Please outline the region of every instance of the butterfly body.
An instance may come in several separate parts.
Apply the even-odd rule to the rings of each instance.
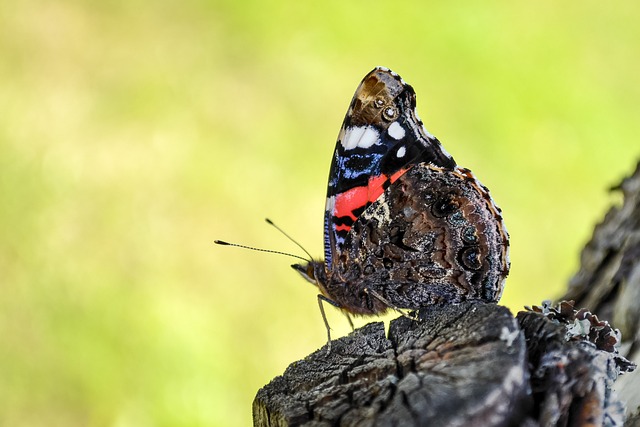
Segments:
[[[356,91],[341,129],[331,165],[325,212],[325,259],[292,266],[319,288],[322,298],[347,313],[362,315],[380,314],[390,309],[418,309],[426,305],[474,300],[494,302],[499,299],[509,270],[508,237],[500,211],[485,188],[469,170],[459,167],[437,139],[427,132],[415,111],[416,99],[414,90],[396,74],[379,66],[365,77]]]

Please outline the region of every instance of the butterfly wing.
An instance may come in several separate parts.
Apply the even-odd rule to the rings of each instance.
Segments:
[[[385,68],[378,67],[365,76],[355,93],[341,128],[331,164],[324,221],[325,266],[328,273],[332,270],[335,259],[339,258],[344,248],[345,239],[353,224],[367,207],[379,198],[383,191],[412,165],[423,162],[451,169],[457,165],[437,139],[427,132],[415,111],[416,101],[415,91],[396,74]]]
[[[457,167],[452,170],[422,163],[411,168],[401,176],[374,202],[370,205],[354,223],[346,238],[342,257],[334,262],[331,279],[327,285],[327,292],[352,313],[369,314],[381,312],[389,308],[386,304],[367,296],[367,290],[378,294],[396,307],[414,309],[430,304],[442,302],[452,303],[467,300],[499,301],[509,268],[508,237],[500,212],[484,186],[480,184],[469,170]]]

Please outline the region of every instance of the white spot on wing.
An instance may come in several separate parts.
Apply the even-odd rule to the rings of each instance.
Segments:
[[[341,143],[345,150],[351,150],[358,147],[366,149],[379,142],[379,134],[377,130],[371,126],[363,126],[359,127],[351,127],[346,129],[344,135],[341,139]]]
[[[388,131],[387,131],[390,136],[395,139],[398,140],[402,139],[405,135],[406,132],[404,128],[396,121],[389,126]]]
[[[403,146],[399,148],[396,154],[397,158],[402,158],[406,153],[406,148],[407,147]]]
[[[387,224],[391,222],[390,205],[386,200],[386,194],[384,193],[376,200],[377,201],[373,204],[362,213],[361,218],[366,221],[373,219],[377,219],[379,224]]]
[[[332,214],[334,210],[335,204],[335,196],[331,196],[326,199],[325,211],[330,213]]]

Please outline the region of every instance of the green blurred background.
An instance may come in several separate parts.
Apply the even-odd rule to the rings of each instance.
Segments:
[[[558,294],[578,264],[578,252],[609,205],[620,199],[606,190],[631,171],[640,153],[640,2],[567,1],[509,2],[253,1],[5,1],[0,7],[0,347],[0,426],[248,426],[254,393],[287,366],[325,343],[325,333],[313,289],[289,268],[292,259],[212,245],[215,238],[297,253],[301,252],[262,220],[269,216],[317,256],[322,253],[322,215],[330,157],[344,113],[360,79],[377,64],[390,67],[416,88],[420,116],[460,164],[475,171],[502,208],[512,239],[512,270],[502,302],[515,310]],[[345,319],[333,310],[329,316],[336,336],[349,332]]]

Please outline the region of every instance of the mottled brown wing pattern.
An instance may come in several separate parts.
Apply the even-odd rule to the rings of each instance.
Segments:
[[[346,311],[356,314],[374,314],[383,312],[390,308],[389,303],[395,308],[417,309],[428,304],[451,303],[472,300],[495,302],[499,300],[509,268],[508,249],[508,235],[502,220],[501,212],[490,197],[488,189],[478,182],[469,170],[458,167],[452,170],[421,162],[413,167],[388,188],[381,197],[369,206],[354,224],[346,239],[345,250],[326,277],[318,277],[327,297],[336,302]],[[385,301],[371,295],[381,295]]]

